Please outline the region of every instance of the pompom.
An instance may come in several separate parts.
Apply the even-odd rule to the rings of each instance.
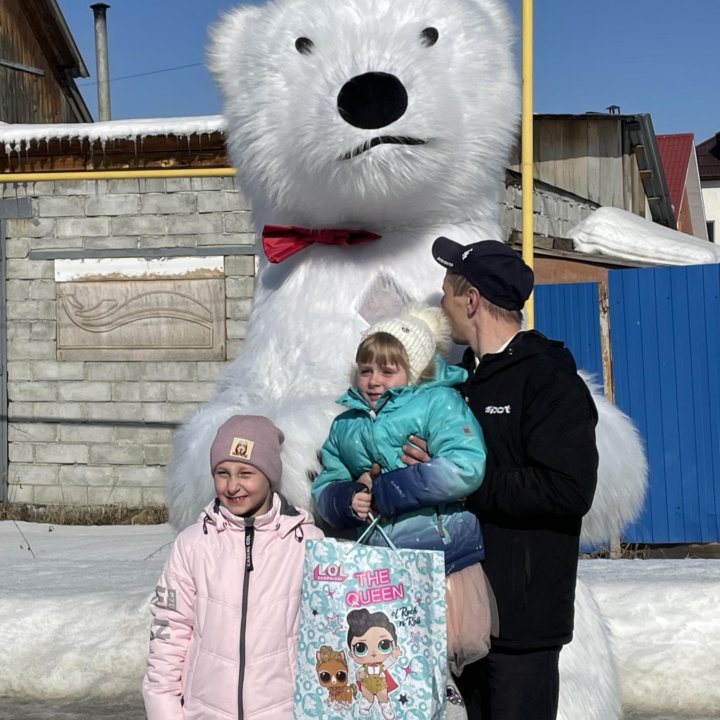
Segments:
[[[416,318],[424,322],[429,328],[431,333],[434,338],[436,347],[436,352],[445,357],[449,354],[451,346],[451,341],[450,326],[447,318],[444,312],[440,308],[420,303],[411,303],[404,307],[401,314]]]

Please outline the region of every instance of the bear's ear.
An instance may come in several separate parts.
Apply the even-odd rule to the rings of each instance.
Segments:
[[[262,14],[262,9],[256,6],[241,6],[224,14],[209,30],[210,42],[207,52],[208,66],[216,82],[222,90],[226,91],[235,75],[233,61],[245,44],[243,40],[251,33],[251,29]]]
[[[485,20],[488,30],[488,37],[506,38],[512,41],[515,36],[515,23],[508,0],[470,0],[470,3],[476,5],[485,15]]]

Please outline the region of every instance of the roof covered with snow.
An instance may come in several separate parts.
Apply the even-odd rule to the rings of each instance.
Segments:
[[[602,207],[571,229],[568,235],[573,241],[575,250],[583,253],[603,255],[659,265],[683,265],[720,263],[720,246],[650,221],[621,209],[612,207]]]
[[[112,140],[122,139],[135,140],[153,136],[185,136],[209,134],[224,131],[225,123],[223,116],[219,115],[205,116],[119,120],[91,123],[46,124],[0,124],[0,145],[4,146],[6,154],[20,151],[30,146],[53,140],[72,140],[77,139],[92,142],[99,141],[104,144]]]

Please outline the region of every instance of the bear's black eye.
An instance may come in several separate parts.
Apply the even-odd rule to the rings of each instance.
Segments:
[[[297,50],[300,54],[308,55],[311,54],[314,46],[314,44],[312,40],[306,37],[299,37],[295,42],[295,46]]]
[[[434,27],[427,27],[421,31],[420,35],[421,37],[421,41],[426,47],[430,47],[436,44],[439,38],[439,31]]]

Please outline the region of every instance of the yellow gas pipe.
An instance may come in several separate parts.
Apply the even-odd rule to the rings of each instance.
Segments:
[[[524,261],[532,268],[534,264],[533,255],[534,227],[533,203],[534,193],[533,168],[533,0],[523,0],[522,87],[522,229],[522,253]],[[534,328],[535,320],[533,292],[525,305],[527,325],[528,329]]]
[[[7,183],[84,180],[139,179],[185,177],[223,177],[236,175],[236,170],[232,168],[176,168],[174,169],[128,170],[49,172],[0,173],[0,182]]]

